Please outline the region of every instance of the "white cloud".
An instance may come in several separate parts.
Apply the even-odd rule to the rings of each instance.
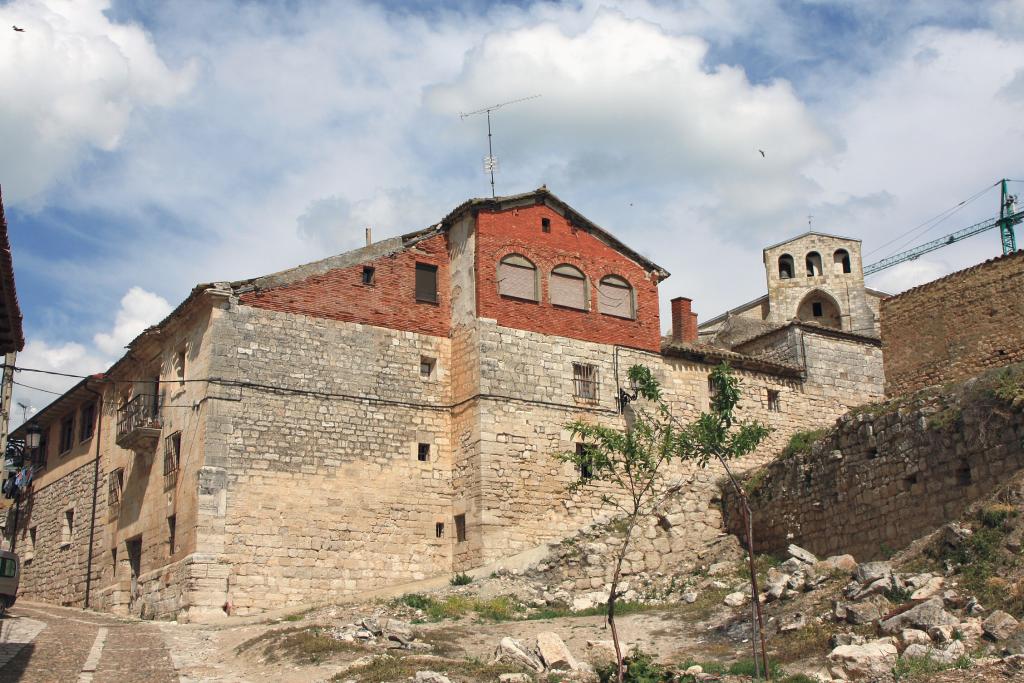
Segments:
[[[8,32],[0,45],[0,89],[4,98],[0,110],[0,175],[4,180],[5,197],[12,203],[36,199],[57,181],[68,176],[93,150],[110,151],[117,147],[133,113],[140,108],[168,106],[191,86],[194,69],[171,70],[159,57],[151,40],[140,28],[112,23],[104,13],[110,3],[106,0],[18,0],[0,7],[0,25]],[[25,30],[18,34],[6,28],[13,24]]]
[[[104,371],[110,361],[77,342],[54,343],[31,339],[26,342],[24,350],[18,354],[16,365],[20,367],[77,375],[88,375]],[[50,403],[61,393],[65,392],[80,381],[79,379],[28,371],[22,371],[15,374],[15,384],[12,398],[11,425],[12,429]],[[24,410],[21,405],[28,406]]]
[[[94,339],[96,347],[106,355],[116,357],[122,354],[125,346],[146,328],[160,321],[171,312],[172,306],[163,298],[137,286],[132,288],[123,296],[112,331],[95,334]]]
[[[950,273],[950,268],[948,262],[934,258],[927,260],[920,258],[913,261],[905,262],[881,272],[868,283],[870,287],[889,293],[898,293],[936,279]]]

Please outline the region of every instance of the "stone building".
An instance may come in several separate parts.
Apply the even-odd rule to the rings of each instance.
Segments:
[[[730,347],[736,342],[796,320],[858,335],[878,337],[879,331],[879,303],[887,294],[865,287],[860,240],[813,232],[807,233],[763,249],[763,256],[768,294],[705,321],[699,328],[700,339]]]
[[[737,368],[743,382],[743,413],[778,428],[751,463],[761,462],[796,430],[821,424],[882,393],[880,383],[854,383],[842,391],[818,380],[844,361],[860,373],[878,348],[843,330],[829,329],[814,354],[786,354],[758,348],[756,355],[699,343],[689,299],[673,299],[673,333],[662,339],[658,287],[669,274],[542,188],[518,196],[469,200],[428,228],[285,271],[244,281],[199,285],[165,320],[141,334],[107,374],[85,380],[39,415],[47,438],[27,515],[16,531],[35,550],[23,573],[22,590],[30,597],[150,616],[207,619],[317,601],[487,565],[573,533],[601,516],[600,487],[566,492],[579,473],[553,455],[579,447],[562,426],[576,417],[624,427],[619,395],[627,368],[637,362],[651,366],[678,416],[689,419],[708,407],[708,373],[724,359]],[[691,488],[694,548],[721,520],[712,473],[677,472]]]

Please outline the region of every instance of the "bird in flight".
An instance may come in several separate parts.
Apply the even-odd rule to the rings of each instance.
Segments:
[[[760,149],[758,150],[763,158],[765,157],[765,152],[762,150]]]
[[[19,27],[15,25],[12,25],[13,30],[16,32],[25,32],[25,29]]]

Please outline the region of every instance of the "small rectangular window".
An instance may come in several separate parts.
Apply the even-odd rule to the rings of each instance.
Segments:
[[[436,360],[432,358],[421,356],[420,363],[420,376],[425,379],[429,379],[433,377],[434,370],[436,365]]]
[[[375,268],[371,266],[364,266],[362,269],[362,277],[361,281],[363,285],[371,286],[374,285]]]
[[[456,528],[456,540],[461,543],[466,541],[466,527],[465,514],[455,515],[454,520]]]
[[[12,558],[2,558],[0,561],[0,577],[7,578],[14,578],[17,572],[17,561]]]
[[[776,390],[767,389],[767,398],[768,410],[771,412],[780,412],[781,409],[780,404],[780,392]]]
[[[111,552],[111,558],[113,570],[112,573],[116,578],[117,570],[117,549],[112,547]]]
[[[588,480],[593,478],[593,467],[587,444],[581,443],[576,443],[576,453],[578,457],[578,472],[581,479]]]
[[[437,282],[437,266],[423,263],[416,263],[415,279],[416,299],[419,302],[438,303]]]
[[[63,454],[70,450],[74,444],[74,414],[62,419],[61,425],[60,438],[60,452]]]
[[[73,537],[74,521],[74,509],[69,509],[64,511],[64,523],[62,528],[61,545],[63,547],[70,545]]]
[[[92,437],[94,430],[96,414],[96,407],[95,403],[88,403],[81,408],[81,417],[79,441],[84,442]]]
[[[444,537],[444,530],[445,526],[443,522],[436,522],[435,527],[435,536],[440,539]]]
[[[110,472],[108,476],[108,506],[117,506],[120,502],[123,486],[123,468],[117,468]]]
[[[167,518],[168,532],[168,556],[173,556],[175,551],[176,533],[176,515],[172,515]]]
[[[812,302],[812,312],[813,316],[817,317],[821,317],[823,315],[822,310],[822,304],[819,302]]]
[[[47,468],[48,444],[48,438],[49,426],[42,428],[39,445],[33,455],[33,463],[39,471]]]
[[[418,446],[417,455],[418,461],[422,462],[426,462],[430,460],[430,444],[424,443],[419,443]]]
[[[181,438],[181,432],[179,431],[170,435],[165,439],[164,460],[164,473],[165,477],[174,476],[178,471],[180,464]]]
[[[599,393],[597,367],[591,364],[573,363],[573,372],[574,396],[585,401],[594,402],[598,401]]]
[[[542,218],[541,221],[542,232],[546,233],[550,233],[551,229],[550,218]]]

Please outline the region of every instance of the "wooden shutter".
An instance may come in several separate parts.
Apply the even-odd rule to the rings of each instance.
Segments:
[[[586,279],[582,272],[573,267],[562,265],[553,269],[550,282],[550,299],[552,304],[583,310],[586,310]]]
[[[498,272],[498,285],[500,294],[533,301],[537,300],[536,268],[524,258],[512,256],[504,259],[499,263]]]
[[[632,319],[634,315],[633,309],[632,290],[626,281],[616,277],[607,277],[600,282],[599,289],[599,312],[619,317]]]
[[[437,292],[437,266],[428,264],[416,263],[416,270],[415,282],[416,292],[416,300],[421,301],[435,303],[438,301]]]

